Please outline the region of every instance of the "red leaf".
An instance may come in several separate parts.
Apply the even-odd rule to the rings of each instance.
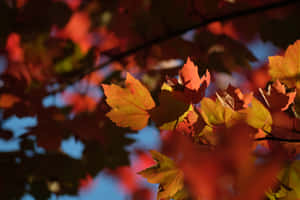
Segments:
[[[286,90],[284,85],[279,82],[281,81],[277,80],[271,85],[270,85],[267,91],[263,91],[260,89],[261,94],[269,108],[274,111],[282,110],[283,111],[287,110],[290,104],[293,103],[296,96],[296,92],[292,92],[286,93]]]

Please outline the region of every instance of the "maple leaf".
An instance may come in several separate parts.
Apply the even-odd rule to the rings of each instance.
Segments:
[[[201,102],[201,113],[207,124],[212,124],[216,125],[219,124],[223,124],[225,121],[224,116],[224,107],[219,101],[215,102],[212,100],[208,98],[203,98]],[[230,111],[229,108],[228,111]]]
[[[269,111],[265,107],[262,103],[255,98],[253,98],[251,104],[247,109],[242,111],[244,114],[245,112],[247,116],[246,121],[249,125],[255,128],[260,128],[264,130],[264,131],[271,132],[272,118],[272,117]]]
[[[157,125],[161,130],[173,130],[179,122],[183,121],[184,117],[185,118],[189,111],[193,110],[193,106],[182,101],[181,101],[174,97],[173,93],[174,91],[169,85],[164,83],[160,90],[162,90],[159,96],[159,101],[160,105],[151,110],[150,115],[151,113],[151,118]]]
[[[204,127],[205,125],[205,123],[199,112],[196,110],[190,110],[187,115],[182,122],[178,123],[176,130],[177,131],[181,132],[186,135],[197,136],[197,134],[199,134]]]
[[[300,185],[300,161],[298,160],[297,160],[289,164],[283,169],[281,171],[278,176],[279,183],[279,187],[277,191],[272,190],[268,191],[267,196],[268,196],[270,200],[280,199],[287,200],[296,200],[300,199],[300,189],[299,191]]]
[[[201,104],[201,114],[205,122],[209,125],[220,125],[225,124],[226,126],[230,126],[236,121],[240,120],[243,116],[244,115],[240,113],[235,111],[230,107],[223,105],[218,99],[215,102],[211,99],[206,97],[202,99]]]
[[[128,73],[125,82],[125,88],[122,88],[114,84],[109,85],[103,84],[102,85],[104,92],[107,98],[106,101],[112,109],[111,111],[107,113],[107,116],[120,127],[129,127],[134,130],[139,130],[143,128],[147,125],[149,117],[149,110],[155,107],[155,103],[152,98],[148,90],[136,79]]]
[[[223,105],[231,108],[234,110],[240,110],[248,107],[249,103],[251,102],[253,97],[253,93],[252,92],[248,94],[243,94],[240,90],[240,89],[233,86],[229,84],[226,90],[217,92],[216,95],[218,99]]]
[[[295,113],[298,118],[299,116],[299,105],[300,93],[299,95],[300,87],[300,83],[299,79],[300,71],[300,55],[299,57],[300,51],[300,40],[297,40],[296,42],[288,47],[284,55],[285,56],[273,56],[269,57],[269,64],[270,68],[269,72],[273,79],[278,79],[285,84],[290,88],[296,88],[297,94],[296,98],[295,99]]]
[[[198,67],[194,65],[194,64],[189,57],[188,57],[186,62],[183,67],[179,72],[179,75],[181,78],[184,86],[192,90],[198,90],[201,84],[204,80],[205,79],[201,80],[198,74]]]
[[[190,103],[195,103],[193,104],[199,103],[199,101],[203,98],[205,94],[205,90],[208,86],[210,83],[210,74],[207,70],[205,75],[203,75],[200,79],[198,72],[198,67],[194,65],[194,63],[190,60],[189,56],[187,60],[187,61],[179,72],[179,81],[172,79],[171,81],[173,82],[175,91],[174,92],[175,96],[179,99],[185,102]],[[176,91],[176,88],[181,88],[184,90],[177,89]]]
[[[260,89],[259,90],[265,101],[268,107],[273,111],[280,110],[284,111],[288,109],[289,105],[293,103],[296,96],[296,91],[287,93],[284,85],[280,83],[281,82],[277,79],[271,86],[270,84],[267,91],[262,91],[264,90]]]
[[[175,152],[180,155],[180,159],[178,163],[179,168],[183,171],[185,180],[190,192],[196,197],[203,199],[209,199],[211,200],[220,199],[261,199],[268,187],[274,185],[274,179],[279,170],[279,158],[275,157],[270,159],[265,159],[263,163],[255,163],[252,154],[251,146],[252,146],[252,139],[255,133],[255,129],[242,122],[234,125],[229,128],[224,127],[218,130],[219,140],[216,148],[210,148],[205,145],[201,145],[193,143],[184,136],[178,137],[178,134],[174,137],[171,145],[176,144]]]
[[[183,172],[176,167],[174,161],[169,158],[166,156],[156,151],[152,150],[150,152],[154,160],[156,160],[157,164],[138,173],[148,180],[148,182],[156,184],[156,182],[160,184],[159,188],[160,188],[157,195],[157,199],[172,199],[176,200],[183,199],[185,199],[181,197],[186,195],[183,194],[187,194],[184,188]]]
[[[216,132],[218,128],[223,128],[223,126],[228,127],[230,127],[236,123],[245,119],[246,118],[246,114],[242,112],[233,110],[233,108],[226,103],[219,100],[223,100],[218,97],[215,101],[209,98],[204,97],[201,101],[201,107],[200,111],[201,117],[202,118],[199,122],[198,126],[202,127],[202,129],[199,135],[199,139],[202,143],[216,145],[217,139],[215,132]],[[203,122],[200,121],[204,121],[205,123],[204,128],[203,126]]]
[[[269,72],[272,78],[274,79],[278,79],[287,85],[288,87],[293,88],[295,87],[300,88],[300,82],[298,76],[299,78],[300,72],[300,40],[297,40],[296,42],[288,47],[284,55],[285,56],[273,56],[269,57],[269,68],[270,66]]]

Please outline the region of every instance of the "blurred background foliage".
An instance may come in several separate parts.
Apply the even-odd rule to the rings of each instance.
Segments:
[[[124,79],[125,72],[129,72],[142,81],[156,99],[162,83],[167,75],[173,77],[189,55],[199,67],[199,74],[203,74],[207,68],[212,72],[214,81],[208,92],[224,87],[229,82],[245,90],[254,90],[260,87],[264,87],[270,78],[267,72],[267,56],[280,53],[300,37],[299,14],[300,3],[295,0],[149,0],[1,0],[0,5],[0,136],[2,147],[0,154],[0,183],[1,199],[20,199],[25,195],[29,194],[36,199],[48,199],[53,195],[78,195],[79,191],[89,186],[100,172],[104,170],[119,180],[129,199],[151,199],[151,189],[137,181],[136,169],[140,170],[152,164],[146,145],[134,145],[136,133],[131,130],[118,127],[104,115],[110,110],[105,101],[100,83],[119,83]],[[63,147],[64,142],[73,139],[81,145],[82,151],[80,156],[75,157],[66,152]],[[33,120],[32,124],[25,123],[25,129],[21,131],[14,129],[21,121],[29,118]],[[17,145],[10,150],[4,147],[13,142]],[[134,161],[130,162],[129,155],[134,155]],[[131,167],[138,165],[135,169]]]

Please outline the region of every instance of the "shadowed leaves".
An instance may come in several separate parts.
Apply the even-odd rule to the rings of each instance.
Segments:
[[[159,105],[150,111],[151,117],[151,118],[157,125],[160,129],[167,130],[171,130],[175,128],[178,122],[182,121],[188,112],[188,111],[192,109],[192,105],[190,105],[177,99],[174,95],[173,91],[174,91],[169,85],[165,84],[163,84],[161,92],[159,95]]]

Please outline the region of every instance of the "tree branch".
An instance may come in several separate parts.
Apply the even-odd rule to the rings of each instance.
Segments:
[[[271,140],[274,141],[286,142],[291,143],[300,143],[300,139],[288,139],[284,138],[272,137],[268,136],[266,137],[256,138],[255,141]]]
[[[93,68],[89,68],[84,71],[78,76],[71,79],[64,85],[58,90],[60,91],[64,89],[68,84],[72,84],[80,80],[87,75],[112,63],[127,57],[142,50],[150,47],[156,44],[169,40],[173,38],[181,35],[191,30],[196,29],[217,21],[221,21],[221,22],[234,19],[240,17],[246,16],[266,11],[273,9],[280,8],[299,2],[298,0],[283,0],[285,1],[276,2],[257,7],[241,10],[227,14],[219,16],[206,19],[199,23],[189,26],[185,28],[173,31],[165,35],[155,38],[133,48],[123,52],[113,57],[107,61]]]

